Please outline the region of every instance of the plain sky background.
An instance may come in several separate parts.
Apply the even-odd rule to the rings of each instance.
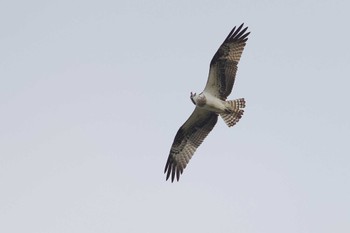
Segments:
[[[303,233],[350,232],[350,111],[349,104],[350,70],[349,21],[350,2],[346,0],[266,1],[190,1],[186,0],[168,1],[114,1],[110,0],[92,1],[73,0],[53,1],[19,1],[0,1],[0,232],[14,233],[141,232],[184,232]],[[178,183],[166,182],[163,169],[176,132],[194,109],[189,97],[191,91],[200,92],[206,83],[210,60],[231,29],[243,22],[249,27],[250,35],[240,63],[235,86],[230,98],[246,97],[247,105],[244,116],[234,128],[228,128],[221,119],[193,157]]]

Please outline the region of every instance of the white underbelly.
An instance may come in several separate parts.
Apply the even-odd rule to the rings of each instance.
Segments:
[[[207,94],[205,94],[206,100],[206,104],[202,107],[207,110],[212,111],[219,113],[221,113],[225,111],[225,102],[211,95]]]

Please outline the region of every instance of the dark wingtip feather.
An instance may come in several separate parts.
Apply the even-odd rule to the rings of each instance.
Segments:
[[[172,165],[171,176],[171,182],[173,182],[175,177],[175,169],[174,165]]]
[[[176,177],[177,181],[179,181],[180,173],[179,169],[177,169],[176,172]]]
[[[234,32],[236,28],[236,25],[230,32],[226,38],[225,37],[225,41],[229,39]]]
[[[247,31],[248,27],[244,27],[243,29],[244,24],[243,22],[236,30],[236,27],[233,28],[227,37],[224,42],[237,41],[242,41],[244,42],[248,40],[247,36],[251,33],[250,32],[244,33]]]
[[[237,31],[236,29],[230,37],[231,38],[237,37],[236,36],[240,31],[242,28],[244,24],[241,24],[237,29]]]
[[[166,180],[168,180],[170,176],[171,170],[172,170],[171,167],[171,162],[169,157],[166,163],[165,170],[164,168],[164,173],[166,173]]]
[[[170,177],[171,182],[174,182],[175,178],[178,182],[183,171],[184,170],[178,167],[177,168],[175,161],[170,157],[169,157],[167,162],[165,166],[164,173],[166,173],[166,182]]]

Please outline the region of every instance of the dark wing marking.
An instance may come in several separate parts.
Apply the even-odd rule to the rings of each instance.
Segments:
[[[179,180],[180,176],[191,158],[196,150],[216,124],[218,116],[216,113],[212,112],[196,107],[192,114],[185,123],[181,126],[176,135],[174,141],[170,150],[169,156],[165,168],[164,173],[166,173],[166,181],[171,175],[171,181],[173,182],[176,175],[177,182]]]
[[[239,61],[247,40],[248,40],[247,36],[251,33],[249,32],[245,33],[248,28],[249,27],[245,27],[242,31],[243,24],[238,27],[239,28],[234,27],[218,50],[215,54],[211,61],[210,66],[209,77],[206,85],[204,91],[210,93],[215,96],[223,100],[226,100],[227,96],[231,93],[235,79],[237,69],[237,65]]]

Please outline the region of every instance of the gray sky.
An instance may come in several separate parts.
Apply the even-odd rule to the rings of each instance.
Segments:
[[[0,232],[50,233],[128,232],[235,232],[258,233],[350,232],[350,155],[349,64],[350,58],[349,1],[251,1],[99,1],[2,1],[0,5]],[[198,150],[178,183],[165,182],[164,166],[176,132],[192,111],[194,107],[189,98],[190,91],[201,92],[206,82],[210,60],[231,29],[244,21],[251,33],[240,63],[235,86],[230,98],[246,97],[247,105],[244,116],[234,128],[228,128],[220,118],[215,128]]]

